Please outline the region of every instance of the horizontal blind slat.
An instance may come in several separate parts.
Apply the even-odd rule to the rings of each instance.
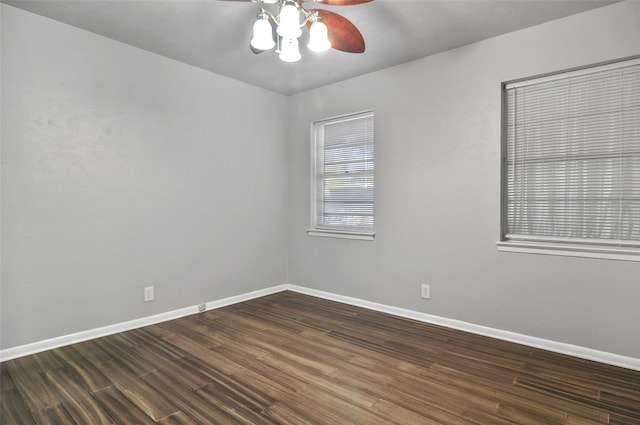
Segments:
[[[627,65],[621,63],[617,69],[583,73],[569,77],[512,86],[506,89],[505,139],[507,151],[504,160],[505,170],[505,196],[506,232],[520,235],[591,238],[609,240],[640,240],[640,64]]]
[[[315,227],[323,227],[372,230],[374,221],[374,144],[373,111],[328,120],[318,121],[313,125],[317,140],[316,164],[317,172],[316,176]]]

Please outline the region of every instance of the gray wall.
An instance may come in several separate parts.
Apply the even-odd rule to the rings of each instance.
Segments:
[[[125,321],[267,287],[285,282],[524,334],[640,358],[640,263],[497,252],[495,245],[499,232],[499,198],[500,82],[640,53],[640,2],[626,2],[493,39],[288,98],[267,92],[4,5],[2,9],[2,226],[1,349]],[[309,223],[309,121],[372,108],[376,111],[377,187],[377,236],[374,242],[309,237],[304,233]],[[142,303],[142,287],[155,285],[156,302]],[[432,284],[432,300],[419,299],[419,284]],[[275,112],[282,108],[290,110],[289,123]]]
[[[498,252],[495,245],[499,235],[500,177],[500,86],[505,81],[640,54],[640,2],[625,2],[510,34],[297,95],[291,99],[290,146],[290,175],[289,280],[293,284],[547,339],[640,358],[640,263]],[[376,111],[376,239],[372,242],[310,237],[304,233],[309,224],[309,121],[372,108]],[[421,283],[431,283],[432,300],[426,301],[419,297]]]
[[[6,348],[109,325],[243,293],[286,282],[286,124],[277,112],[286,106],[286,98],[2,4],[2,235],[1,348]],[[143,303],[143,286],[155,285],[156,302]]]

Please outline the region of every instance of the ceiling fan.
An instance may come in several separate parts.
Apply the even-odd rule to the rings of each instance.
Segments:
[[[259,4],[261,8],[253,25],[253,34],[250,44],[251,51],[256,54],[275,48],[281,60],[288,62],[297,62],[301,57],[298,44],[298,39],[302,33],[302,27],[306,25],[310,33],[308,48],[313,51],[320,52],[331,48],[350,53],[363,53],[365,49],[365,43],[362,35],[352,22],[340,15],[325,9],[304,9],[303,4],[310,1],[332,6],[343,6],[367,3],[374,0],[223,0],[230,1],[252,2]],[[271,13],[262,5],[276,5],[277,13]]]

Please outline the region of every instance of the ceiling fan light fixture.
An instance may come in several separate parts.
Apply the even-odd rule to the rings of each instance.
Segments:
[[[305,3],[313,1],[333,6],[346,6],[367,3],[374,0],[226,0],[233,1],[251,2],[260,5],[260,11],[253,23],[253,31],[249,46],[252,53],[256,55],[276,47],[275,51],[283,61],[295,62],[301,59],[299,48],[299,39],[303,31],[303,26],[309,30],[308,49],[315,52],[323,52],[330,48],[349,53],[362,53],[366,50],[363,36],[353,23],[346,18],[327,9],[304,8]],[[268,5],[274,5],[274,10],[269,10]]]
[[[277,33],[282,37],[286,39],[293,38],[298,38],[302,33],[300,22],[300,12],[295,1],[286,0],[284,1],[279,13],[279,19]]]
[[[331,45],[328,39],[328,31],[326,26],[321,20],[317,19],[311,24],[309,31],[310,35],[310,39],[308,45],[309,50],[316,52],[323,52],[329,49]]]
[[[280,55],[279,56],[282,61],[287,62],[296,62],[301,59],[301,55],[299,51],[298,42],[298,38],[285,38],[287,39],[282,39]]]
[[[275,46],[275,42],[273,38],[272,27],[268,17],[264,11],[262,11],[258,15],[253,27],[253,36],[250,44],[256,49],[261,50],[270,50]]]

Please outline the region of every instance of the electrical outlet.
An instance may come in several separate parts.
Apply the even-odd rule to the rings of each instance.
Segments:
[[[430,285],[428,284],[422,284],[421,287],[421,297],[426,299],[430,299]]]
[[[144,302],[149,302],[154,300],[154,287],[152,286],[148,286],[150,287],[144,287]]]
[[[198,311],[200,312],[204,312],[206,309],[206,304],[204,303],[202,303],[198,305]]]

